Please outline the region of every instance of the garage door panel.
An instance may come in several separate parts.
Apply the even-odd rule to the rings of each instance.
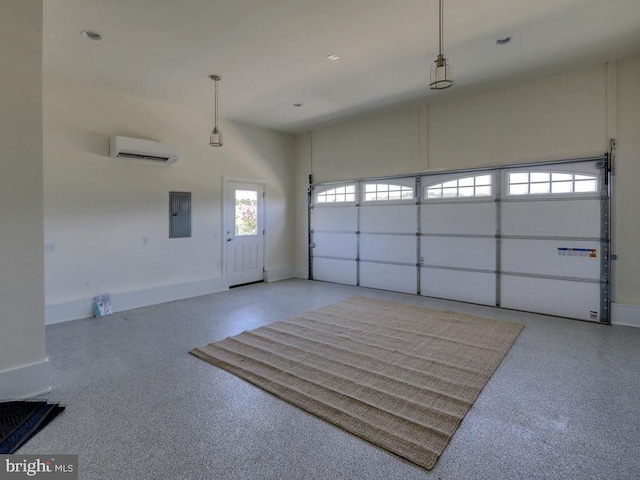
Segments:
[[[417,253],[417,242],[415,236],[386,235],[364,234],[360,234],[360,258],[363,260],[368,260],[388,262],[403,263],[413,265],[417,263],[416,259]]]
[[[355,261],[320,258],[313,257],[313,279],[330,282],[351,285],[356,285],[357,281],[357,266]]]
[[[503,275],[501,279],[501,307],[537,312],[546,314],[586,320],[598,321],[598,318],[592,318],[592,311],[596,314],[600,311],[600,283],[575,282],[540,278]]]
[[[496,264],[495,260],[496,250],[496,242],[495,238],[438,237],[421,237],[421,254],[424,264],[451,267],[487,270],[495,271]]]
[[[600,242],[574,241],[542,240],[504,239],[502,243],[502,270],[508,272],[581,278],[598,280],[600,276]]]
[[[360,285],[366,287],[415,294],[417,293],[417,272],[415,266],[408,266],[381,264],[366,262],[360,262]]]
[[[357,236],[353,233],[337,233],[315,232],[313,235],[314,246],[313,251],[313,256],[320,256],[346,258],[355,260],[357,253]]]
[[[496,210],[495,203],[491,202],[469,203],[462,203],[422,204],[421,209],[421,233],[454,234],[496,235]]]
[[[503,202],[502,207],[502,235],[509,236],[556,236],[578,238],[600,238],[600,199],[583,199],[581,200],[560,200]]]
[[[365,206],[361,207],[360,216],[360,232],[393,233],[415,233],[417,230],[417,209],[416,205],[405,205],[391,205]]]
[[[488,305],[495,305],[496,294],[495,289],[496,278],[495,274],[428,268],[421,268],[421,295],[437,297]]]
[[[353,206],[329,207],[314,207],[312,217],[312,229],[326,231],[343,231],[356,233],[357,227],[357,209]]]

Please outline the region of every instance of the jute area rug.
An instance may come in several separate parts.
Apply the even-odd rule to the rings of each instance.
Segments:
[[[192,350],[193,355],[224,369],[315,415],[424,468],[431,470],[463,418],[523,328],[522,325],[361,297],[353,297],[293,318],[277,322]]]

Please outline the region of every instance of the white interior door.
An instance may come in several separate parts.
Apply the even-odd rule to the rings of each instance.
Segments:
[[[230,286],[234,286],[264,280],[264,184],[243,182],[227,181],[225,185],[225,197],[224,201],[225,215],[225,270]]]

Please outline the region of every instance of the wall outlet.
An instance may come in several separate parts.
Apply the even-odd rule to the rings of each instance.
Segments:
[[[53,242],[49,242],[44,244],[44,253],[54,253],[55,251],[55,243]]]

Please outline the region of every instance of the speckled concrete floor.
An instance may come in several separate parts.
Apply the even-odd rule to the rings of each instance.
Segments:
[[[79,453],[81,479],[387,479],[608,479],[636,479],[640,477],[640,329],[613,327],[401,294],[300,280],[290,280],[268,284],[257,284],[217,294],[119,313],[102,319],[81,320],[47,327],[47,347],[52,369],[53,390],[46,398],[63,403],[67,410],[18,452],[23,453]],[[375,297],[523,323],[527,326],[475,403],[432,472],[427,472],[306,413],[237,378],[188,354],[189,349],[355,295]]]

